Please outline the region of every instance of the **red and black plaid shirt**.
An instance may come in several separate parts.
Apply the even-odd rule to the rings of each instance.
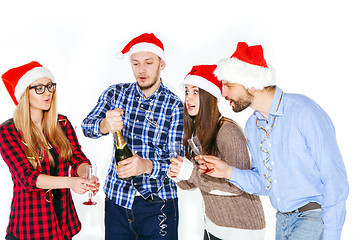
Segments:
[[[51,199],[51,192],[46,193],[47,190],[36,188],[36,182],[39,174],[45,174],[50,175],[50,168],[48,156],[45,155],[41,168],[41,172],[33,168],[25,156],[24,145],[11,119],[0,126],[0,148],[2,157],[8,166],[13,179],[13,197],[11,205],[11,211],[7,230],[7,234],[11,234],[20,239],[69,239],[80,231],[81,227],[71,195],[70,189],[61,189],[61,209],[63,209],[61,217],[61,222],[58,222],[52,202],[47,200]],[[71,176],[77,176],[76,172],[79,165],[83,163],[90,163],[82,151],[77,139],[76,134],[71,124],[65,116],[59,115],[59,125],[69,140],[73,149],[73,157],[68,161],[59,160],[58,171],[58,176],[68,176],[71,165]],[[60,149],[56,149],[58,153]]]

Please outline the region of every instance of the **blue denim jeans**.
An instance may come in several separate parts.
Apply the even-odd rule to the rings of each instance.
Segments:
[[[276,240],[318,240],[322,239],[323,226],[322,215],[322,209],[317,209],[303,212],[296,212],[289,214],[285,214],[277,212],[276,216],[277,220],[276,225]]]
[[[158,240],[178,240],[178,225],[179,221],[178,216],[178,198],[166,201],[165,201],[157,197],[151,198],[151,195],[146,201],[140,196],[136,196],[134,202],[132,209],[127,209],[118,205],[112,200],[106,198],[105,203],[105,240],[143,240],[147,239]]]

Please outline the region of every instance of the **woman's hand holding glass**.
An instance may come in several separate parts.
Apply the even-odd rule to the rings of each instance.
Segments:
[[[183,157],[179,156],[176,158],[172,158],[170,159],[171,163],[169,167],[169,170],[168,175],[173,178],[178,176],[180,172],[183,162]]]
[[[69,188],[74,192],[78,194],[83,194],[90,190],[94,188],[94,187],[90,186],[93,184],[89,180],[83,177],[69,177],[70,181]]]
[[[168,175],[171,177],[177,177],[181,169],[183,161],[183,157],[181,155],[182,150],[182,146],[181,142],[174,142],[170,144],[169,149],[170,155],[170,159],[171,165],[170,163],[169,168]]]
[[[92,190],[95,196],[98,191],[99,191],[99,180],[95,175],[95,183],[94,181],[90,181],[87,177],[88,173],[86,172],[88,171],[87,166],[90,166],[86,163],[84,163],[79,166],[77,170],[77,174],[81,177],[70,177],[70,182],[68,186],[72,191],[78,194],[83,194],[91,190]]]
[[[96,177],[97,173],[97,167],[92,165],[88,165],[87,167],[86,165],[86,172],[84,178],[85,179],[86,179],[89,181],[87,185],[88,193],[89,191],[89,196],[88,201],[87,201],[82,204],[87,205],[96,205],[97,203],[92,201],[93,196],[98,192],[99,186],[99,179]]]

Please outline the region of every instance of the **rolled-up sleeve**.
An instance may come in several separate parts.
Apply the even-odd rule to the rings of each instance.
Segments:
[[[115,88],[112,86],[109,88],[104,92],[102,94],[99,98],[97,104],[83,121],[81,126],[84,134],[87,137],[94,138],[98,138],[102,136],[108,134],[102,134],[100,131],[100,124],[102,120],[106,117],[106,112],[110,110],[112,110],[112,101],[114,97],[114,92]]]

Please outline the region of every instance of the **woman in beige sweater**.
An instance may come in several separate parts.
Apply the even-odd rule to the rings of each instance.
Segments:
[[[214,178],[204,174],[199,173],[197,162],[193,159],[194,155],[189,146],[187,140],[196,135],[199,139],[203,149],[203,154],[209,154],[217,156],[225,160],[228,164],[236,167],[240,169],[250,169],[250,161],[245,138],[243,132],[236,123],[229,119],[221,116],[216,103],[221,99],[221,84],[213,74],[217,65],[201,65],[194,66],[184,80],[185,90],[184,129],[185,137],[184,144],[186,152],[186,157],[171,158],[171,163],[168,174],[177,184],[181,189],[185,189],[199,188],[203,197],[205,208],[205,224],[204,239],[264,239],[265,229],[265,222],[263,208],[259,197],[254,195],[247,194],[224,179]]]

